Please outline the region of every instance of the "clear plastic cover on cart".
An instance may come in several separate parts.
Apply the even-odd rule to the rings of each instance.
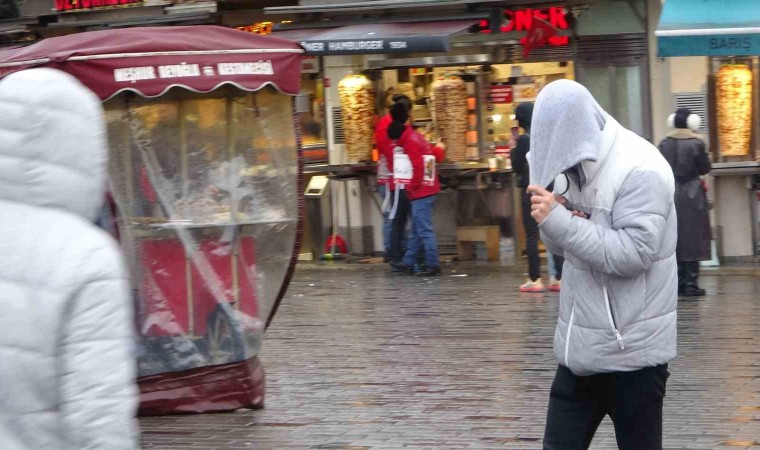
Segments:
[[[126,93],[106,102],[110,149],[111,190],[118,206],[120,239],[130,267],[136,307],[136,326],[139,333],[139,376],[144,376],[243,361],[258,354],[265,326],[288,270],[296,236],[298,213],[297,193],[298,160],[291,97],[268,87],[253,93],[227,87],[204,95],[176,89],[161,97],[149,99]]]

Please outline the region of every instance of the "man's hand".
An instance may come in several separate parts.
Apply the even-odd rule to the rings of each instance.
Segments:
[[[574,217],[578,217],[588,219],[588,215],[585,212],[571,209],[568,205],[567,199],[562,195],[558,194],[554,194],[556,202],[563,206],[567,209],[571,210],[571,212]]]
[[[574,210],[572,210],[572,214],[574,217],[578,217],[586,219],[588,218],[587,214],[585,212]]]
[[[531,201],[531,215],[540,225],[544,221],[556,204],[555,195],[539,185],[530,185],[527,189],[527,193],[532,194]]]

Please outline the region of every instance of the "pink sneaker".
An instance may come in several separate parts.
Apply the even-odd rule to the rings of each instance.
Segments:
[[[519,289],[520,292],[531,293],[544,293],[545,289],[541,278],[534,281],[528,279],[527,282],[520,286]]]
[[[549,288],[549,290],[555,292],[559,292],[561,289],[561,281],[556,279],[552,277],[550,281]]]

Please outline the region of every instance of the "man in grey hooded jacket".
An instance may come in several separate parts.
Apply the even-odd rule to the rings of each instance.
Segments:
[[[584,86],[564,79],[550,84],[539,95],[534,110],[530,160],[532,215],[539,224],[543,241],[551,252],[565,256],[559,318],[554,339],[554,350],[559,366],[551,391],[544,444],[544,449],[587,449],[602,418],[609,414],[614,423],[619,449],[658,449],[662,447],[662,407],[668,373],[667,365],[676,355],[677,269],[675,255],[677,229],[672,172],[657,148],[622,126],[604,111]],[[556,185],[567,184],[566,194],[559,198],[545,189],[556,177]]]

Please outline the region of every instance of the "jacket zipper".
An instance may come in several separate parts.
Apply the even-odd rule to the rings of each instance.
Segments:
[[[612,312],[611,305],[609,300],[607,288],[603,286],[603,291],[606,305],[607,313],[610,325],[614,333],[620,347],[623,351],[625,347],[622,336],[617,328]]]
[[[569,354],[570,342],[571,334],[574,322],[574,312],[575,306],[574,308],[574,304],[571,310],[571,314],[567,333],[565,349],[565,364],[569,369]]]

